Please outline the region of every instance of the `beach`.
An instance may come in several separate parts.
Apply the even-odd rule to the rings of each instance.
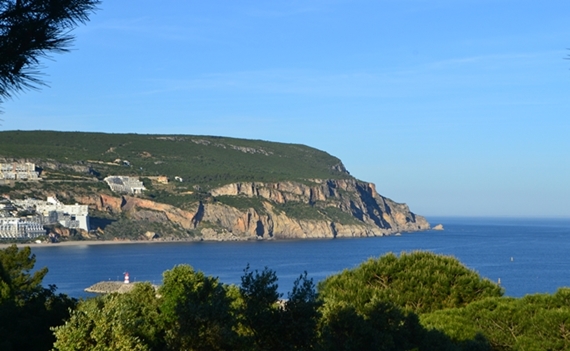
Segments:
[[[0,243],[0,249],[4,249],[11,246],[15,244],[20,247],[29,246],[33,248],[40,247],[56,247],[79,246],[109,245],[132,244],[148,244],[167,243],[171,243],[174,241],[152,241],[120,240],[106,240],[96,241],[86,240],[84,241],[67,241],[55,243],[44,243],[46,242],[38,243],[33,242],[27,243]]]

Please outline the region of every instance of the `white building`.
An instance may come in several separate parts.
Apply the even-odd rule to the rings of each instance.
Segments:
[[[108,176],[103,180],[108,184],[110,188],[113,192],[121,193],[134,194],[141,194],[146,189],[141,181],[137,178],[125,176]]]
[[[35,170],[35,164],[27,162],[25,163],[16,162],[12,163],[0,163],[0,180],[39,180],[39,174]]]
[[[89,230],[88,206],[76,204],[72,205],[65,205],[60,202],[54,197],[48,197],[46,201],[32,199],[20,200],[13,200],[13,203],[17,206],[28,210],[32,210],[42,217],[43,224],[54,224],[58,223],[67,228]]]
[[[0,239],[32,238],[34,238],[45,235],[47,231],[43,228],[42,219],[38,216],[34,217],[26,217],[22,218],[14,217],[0,217]]]

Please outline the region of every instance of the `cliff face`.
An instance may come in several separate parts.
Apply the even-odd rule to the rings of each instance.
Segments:
[[[83,198],[81,202],[88,203],[98,210],[124,215],[134,220],[144,220],[152,222],[170,222],[186,230],[199,233],[199,237],[205,240],[243,240],[255,238],[259,239],[359,237],[388,235],[404,231],[419,231],[429,229],[429,224],[423,217],[413,214],[405,204],[397,203],[378,194],[373,184],[351,179],[339,180],[312,180],[304,184],[293,182],[263,183],[258,182],[242,183],[233,183],[211,190],[211,199],[193,205],[185,210],[172,206],[129,196],[117,197],[102,195]],[[258,206],[232,206],[221,199],[229,199],[239,200],[255,199]]]

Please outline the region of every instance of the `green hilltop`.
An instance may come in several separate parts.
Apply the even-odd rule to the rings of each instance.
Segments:
[[[0,162],[14,163],[29,162],[35,165],[42,181],[0,179],[0,195],[6,194],[12,199],[44,199],[53,195],[64,203],[78,203],[89,206],[91,233],[76,233],[55,227],[58,236],[71,237],[81,236],[90,239],[133,239],[152,240],[155,232],[163,240],[177,239],[210,240],[244,240],[263,238],[302,238],[370,236],[429,229],[429,224],[423,217],[413,214],[405,204],[399,204],[378,194],[373,184],[357,180],[348,173],[339,159],[325,152],[303,145],[210,136],[120,134],[44,131],[0,131]],[[132,190],[121,189],[113,191],[103,179],[111,175],[132,177],[141,180],[145,190],[135,195]]]
[[[167,175],[169,178],[180,177],[188,184],[198,184],[202,186],[215,186],[234,182],[247,181],[273,182],[286,180],[303,181],[309,179],[339,179],[352,178],[344,168],[339,159],[327,153],[305,145],[209,136],[172,135],[119,134],[45,131],[0,131],[0,157],[37,160],[53,160],[63,164],[82,165],[91,165],[101,177],[113,174],[147,176]]]

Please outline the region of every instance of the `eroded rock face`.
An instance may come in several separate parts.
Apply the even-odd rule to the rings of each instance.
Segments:
[[[188,211],[169,205],[129,196],[116,197],[105,195],[99,195],[95,198],[81,199],[100,211],[105,211],[117,214],[122,213],[135,220],[144,220],[154,222],[171,222],[187,230],[198,230],[201,240],[230,240],[320,238],[378,236],[387,235],[399,232],[427,230],[431,227],[425,218],[412,213],[406,204],[397,203],[378,194],[373,184],[351,179],[342,180],[312,180],[306,184],[291,182],[267,183],[254,182],[229,184],[210,191],[213,198],[221,196],[233,196],[255,198],[259,199],[263,207],[242,209],[230,206],[216,201],[197,203]],[[322,210],[332,207],[340,212],[351,216],[351,220],[333,220],[323,215],[321,219],[300,219],[289,216],[277,207],[289,202],[300,203]]]
[[[298,202],[317,205],[321,203],[327,207],[335,207],[363,222],[362,228],[357,230],[353,224],[348,231],[341,225],[340,236],[360,236],[355,234],[360,233],[366,235],[379,235],[405,231],[429,230],[429,225],[424,217],[418,216],[411,212],[406,204],[397,203],[378,194],[374,184],[351,179],[342,179],[340,180],[312,180],[310,185],[291,182],[269,183],[239,183],[229,184],[211,191],[212,196],[236,196],[259,197],[278,204],[289,202]],[[297,225],[290,223],[284,227],[297,233],[300,226],[307,225],[307,223]],[[274,231],[280,236],[288,231],[279,229]],[[339,231],[332,228],[328,228],[331,233]],[[339,236],[337,232],[334,236]]]

